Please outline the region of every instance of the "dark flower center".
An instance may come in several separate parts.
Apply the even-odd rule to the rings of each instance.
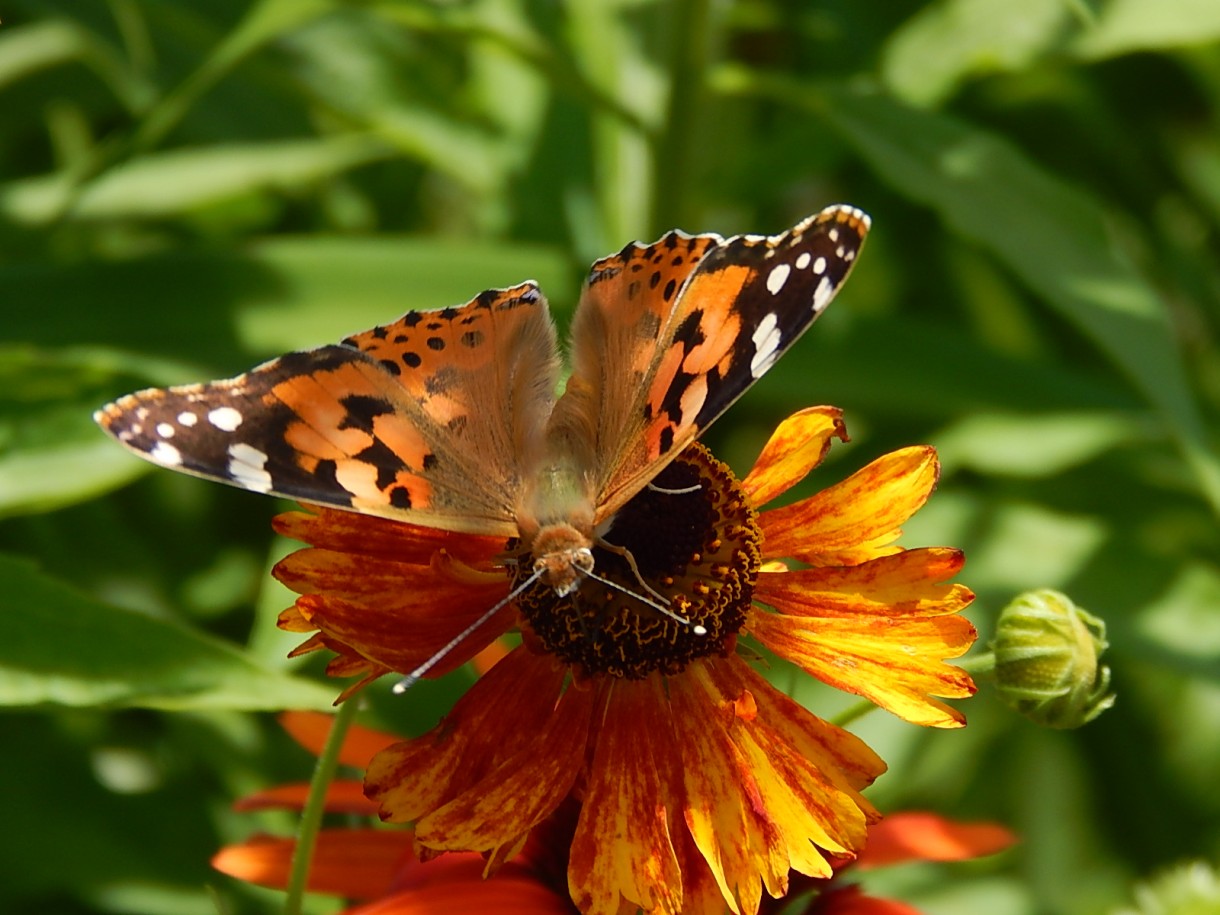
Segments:
[[[561,596],[541,581],[525,591],[517,602],[537,646],[590,676],[599,674],[636,679],[655,671],[674,674],[698,657],[727,654],[745,620],[761,559],[761,536],[754,512],[729,469],[697,443],[689,447],[619,511],[594,553],[594,573],[612,584],[586,577],[572,594]],[[530,569],[530,562],[521,562],[517,568]]]

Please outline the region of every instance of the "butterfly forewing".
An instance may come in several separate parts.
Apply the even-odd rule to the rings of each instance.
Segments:
[[[637,305],[626,313],[625,324],[634,325],[636,313],[665,312],[645,367],[636,363],[629,378],[605,369],[604,360],[581,358],[599,348],[598,341],[574,338],[574,372],[568,389],[580,390],[586,404],[614,402],[616,429],[603,421],[599,427],[595,469],[597,516],[600,521],[617,510],[762,376],[825,309],[850,272],[869,228],[869,218],[855,207],[832,206],[776,237],[740,236],[711,242],[669,300],[652,288],[653,310]],[[575,320],[574,335],[593,331],[605,337],[630,336],[635,330],[616,327],[616,312],[606,309],[598,322]],[[565,408],[566,393],[556,408],[557,415]],[[591,307],[582,299],[581,312]],[[631,275],[631,263],[622,272]]]
[[[516,531],[513,515],[514,495],[520,483],[522,449],[537,435],[553,403],[559,360],[553,326],[544,300],[531,282],[508,290],[491,290],[459,308],[410,313],[397,322],[349,337],[343,344],[280,357],[232,380],[134,393],[103,408],[96,416],[103,428],[134,452],[164,466],[256,491],[454,530],[512,536]]]

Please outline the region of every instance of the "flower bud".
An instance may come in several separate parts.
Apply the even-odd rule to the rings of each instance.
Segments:
[[[1047,588],[1021,593],[1001,612],[991,646],[995,661],[995,681],[1003,702],[1039,725],[1055,728],[1076,728],[1092,720],[1116,701],[1110,690],[1110,669],[1097,661],[1107,647],[1104,622],[1075,605],[1066,595]]]

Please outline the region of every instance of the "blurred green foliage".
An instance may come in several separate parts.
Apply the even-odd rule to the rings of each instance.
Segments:
[[[798,406],[829,402],[844,407],[853,437],[806,486],[826,485],[895,445],[932,442],[945,462],[939,491],[903,542],[965,546],[982,638],[1014,591],[1054,586],[1107,621],[1118,706],[1079,732],[1046,732],[1008,712],[983,686],[965,731],[928,733],[875,714],[858,727],[892,766],[871,795],[882,809],[918,807],[1009,822],[1025,842],[1000,860],[952,869],[910,867],[874,882],[936,915],[1106,912],[1124,903],[1133,880],[1183,860],[1220,858],[1220,480],[1216,452],[1220,380],[1220,4],[1207,0],[938,0],[931,2],[608,0],[210,0],[9,0],[0,29],[0,696],[4,705],[0,910],[10,913],[274,912],[275,898],[217,877],[206,861],[218,845],[289,821],[232,814],[227,804],[243,791],[303,776],[310,763],[258,709],[326,706],[336,687],[283,657],[296,641],[273,627],[289,597],[266,572],[288,546],[270,538],[271,500],[156,471],[125,455],[90,423],[99,403],[138,387],[227,376],[286,349],[320,345],[413,308],[453,305],[486,288],[537,277],[565,319],[590,260],[676,225],[691,231],[777,232],[830,202],[851,202],[872,214],[875,228],[859,269],[826,319],[707,436],[710,445],[744,471],[774,422]],[[429,726],[464,685],[457,676],[389,702],[375,687],[367,720],[411,732]],[[796,693],[826,714],[833,699],[802,683]]]

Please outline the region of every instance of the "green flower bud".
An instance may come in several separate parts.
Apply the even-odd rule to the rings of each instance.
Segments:
[[[1001,613],[991,648],[994,654],[996,684],[1003,702],[1039,725],[1055,728],[1075,728],[1087,723],[1114,704],[1115,696],[1109,692],[1111,670],[1097,661],[1107,647],[1104,622],[1075,605],[1066,595],[1047,588],[1019,594]]]

